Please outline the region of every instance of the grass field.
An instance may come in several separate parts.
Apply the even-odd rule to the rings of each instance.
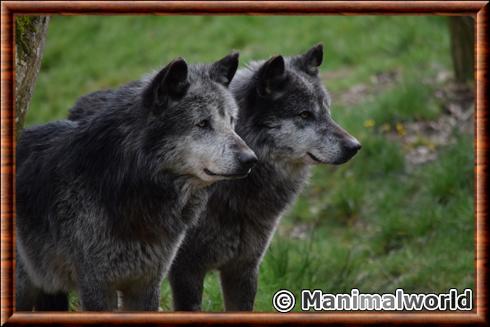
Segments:
[[[260,279],[256,305],[257,311],[272,311],[271,298],[276,290],[286,288],[297,294],[304,288],[319,288],[329,293],[348,292],[354,287],[363,292],[391,292],[400,287],[407,292],[444,292],[451,288],[474,288],[473,151],[471,133],[456,133],[448,145],[435,146],[421,136],[421,142],[435,149],[436,160],[416,165],[407,163],[406,155],[410,148],[403,140],[406,133],[405,126],[419,122],[435,120],[443,114],[443,104],[434,96],[443,85],[437,81],[440,74],[451,70],[447,23],[444,17],[228,17],[54,17],[50,24],[43,63],[27,119],[27,125],[63,118],[79,96],[98,89],[114,87],[161,66],[180,55],[190,62],[213,61],[235,49],[240,50],[242,66],[249,60],[265,58],[275,54],[296,54],[319,42],[325,45],[325,58],[321,73],[333,97],[333,117],[363,143],[363,149],[355,158],[341,167],[317,167],[309,185],[283,220],[260,269]],[[211,273],[205,283],[204,310],[219,311],[223,309],[217,275]],[[162,289],[162,307],[169,311],[171,301],[168,284],[164,282]]]

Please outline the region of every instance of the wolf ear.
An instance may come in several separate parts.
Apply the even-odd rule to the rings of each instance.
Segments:
[[[277,97],[281,95],[287,78],[284,59],[282,56],[278,55],[278,56],[273,57],[263,64],[259,72],[259,77],[257,89],[258,95],[266,97],[268,96]]]
[[[302,62],[304,70],[308,73],[312,75],[316,75],[318,72],[318,67],[322,64],[323,58],[323,45],[321,44],[317,44],[317,45],[313,47],[304,54],[302,56]]]
[[[166,65],[160,72],[158,72],[144,92],[143,96],[144,106],[152,110],[154,114],[160,114],[169,104],[173,100],[178,99],[185,95],[189,87],[188,76],[188,66],[184,59],[178,58]]]
[[[239,59],[239,52],[233,52],[216,62],[212,64],[209,73],[212,80],[225,86],[228,87],[236,72],[238,67]]]

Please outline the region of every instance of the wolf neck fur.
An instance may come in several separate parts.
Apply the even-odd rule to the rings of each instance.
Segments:
[[[187,200],[198,188],[192,177],[179,175],[163,170],[159,167],[151,167],[150,161],[136,151],[139,142],[143,142],[142,128],[134,128],[135,125],[144,124],[144,118],[130,114],[130,107],[126,110],[101,110],[99,114],[110,115],[110,119],[97,119],[98,113],[88,123],[81,127],[73,142],[79,142],[82,146],[83,152],[76,155],[73,162],[76,173],[90,179],[93,194],[104,206],[109,216],[109,220],[114,222],[122,234],[127,235],[139,230],[147,238],[149,233],[155,236],[163,230],[185,228],[184,224],[180,219],[180,214],[184,207]],[[127,119],[136,119],[139,124],[133,124],[131,129],[125,121]],[[142,226],[152,226],[152,231],[148,231]],[[108,128],[107,124],[113,124],[118,128]],[[96,169],[99,174],[92,174]],[[72,148],[81,148],[74,145]],[[113,171],[119,172],[116,176]],[[147,225],[150,220],[152,225]],[[93,176],[99,176],[96,180]]]
[[[251,132],[258,126],[253,126],[252,118],[257,95],[256,93],[257,73],[263,61],[252,62],[248,67],[238,71],[230,86],[239,106],[241,120],[238,124],[236,131],[257,155],[258,162],[249,175],[244,180],[231,181],[215,186],[223,190],[233,187],[231,191],[218,192],[221,199],[228,199],[232,208],[235,197],[247,202],[250,208],[256,207],[254,201],[268,203],[270,210],[268,215],[258,211],[257,217],[275,222],[280,215],[286,208],[287,204],[298,194],[310,175],[310,167],[304,164],[290,161],[286,158],[272,158],[268,148],[268,144],[261,139],[265,135],[260,132]]]

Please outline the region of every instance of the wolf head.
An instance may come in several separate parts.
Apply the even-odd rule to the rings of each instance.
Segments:
[[[318,75],[318,68],[323,60],[323,45],[317,45],[301,55],[290,57],[275,56],[264,62],[258,62],[251,65],[248,69],[240,70],[230,87],[241,107],[238,128],[239,133],[252,148],[262,160],[279,160],[293,163],[312,164],[328,163],[333,164],[341,164],[352,158],[361,147],[360,143],[333,120],[330,113],[331,100]]]
[[[189,65],[182,59],[174,60],[152,77],[142,93],[142,104],[148,115],[144,143],[148,153],[165,169],[180,175],[191,175],[205,182],[212,182],[223,179],[243,177],[247,175],[257,159],[254,153],[234,131],[234,124],[237,119],[237,104],[227,88],[235,73],[238,65],[238,53],[233,53],[212,64]]]

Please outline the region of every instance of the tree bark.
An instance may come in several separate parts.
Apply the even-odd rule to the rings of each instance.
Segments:
[[[25,116],[27,112],[41,64],[41,60],[49,21],[49,16],[17,16],[15,20],[15,39],[16,45],[15,56],[16,66],[15,70],[16,82],[15,87],[16,103],[16,130],[18,135],[23,126]]]
[[[474,80],[474,33],[474,21],[473,17],[467,16],[455,16],[449,18],[449,25],[451,45],[451,52],[454,69],[455,77],[458,82],[465,83]]]

